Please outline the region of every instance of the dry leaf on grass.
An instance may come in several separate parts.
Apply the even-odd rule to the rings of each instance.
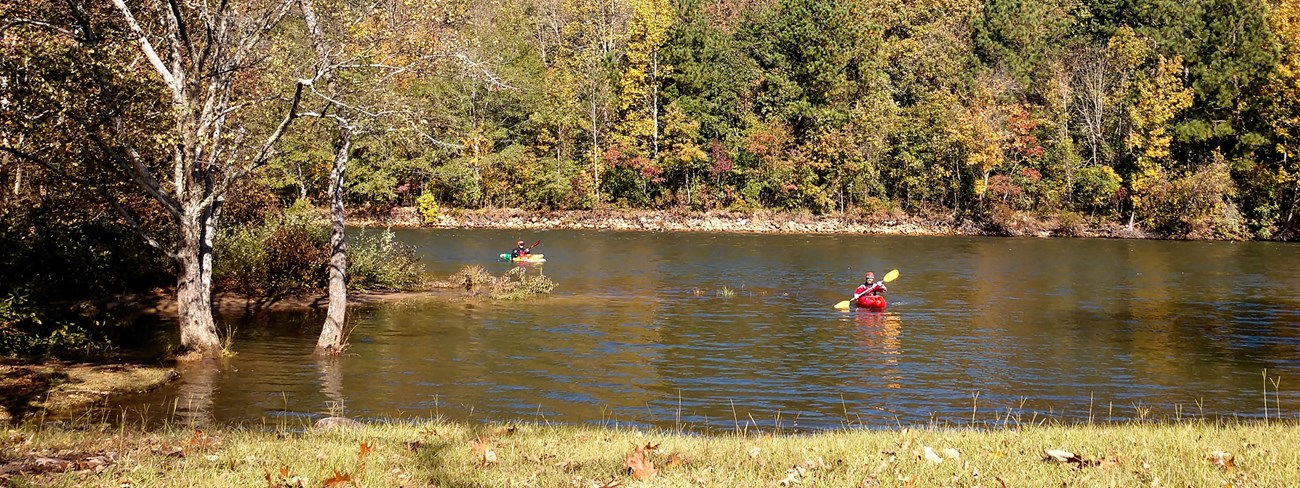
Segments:
[[[497,455],[491,448],[491,439],[488,437],[479,437],[471,442],[471,450],[479,459],[481,466],[487,466],[498,462]]]
[[[362,442],[360,445],[358,456],[359,459],[363,459],[373,453],[374,449],[374,444],[370,443]]]
[[[1207,456],[1207,460],[1213,464],[1229,473],[1233,472],[1235,469],[1235,458],[1233,454],[1222,451],[1214,451]]]
[[[1083,457],[1068,451],[1060,450],[1046,450],[1044,453],[1044,460],[1054,461],[1060,463],[1068,463],[1073,464],[1076,468],[1089,467],[1095,467],[1108,468],[1117,466],[1123,463],[1119,457],[1097,458],[1091,456]]]
[[[677,453],[673,453],[669,455],[668,459],[665,463],[665,468],[674,468],[683,465],[685,462],[683,458]]]
[[[214,439],[201,430],[197,430],[186,439],[185,446],[186,449],[197,450],[205,449],[211,446],[214,440]]]
[[[940,464],[943,462],[943,458],[942,458],[935,453],[931,447],[927,446],[923,446],[923,458],[927,461],[934,464]]]
[[[331,477],[324,480],[323,483],[324,488],[345,488],[351,485],[351,479],[350,475],[346,473],[342,473],[336,469]]]
[[[626,466],[634,480],[646,480],[654,478],[657,473],[652,461],[646,457],[647,448],[652,446],[647,445],[646,447],[638,447],[631,453],[626,456]]]
[[[796,466],[786,470],[786,477],[778,482],[778,485],[783,486],[789,486],[798,483],[800,478],[804,475],[806,469],[801,466]]]

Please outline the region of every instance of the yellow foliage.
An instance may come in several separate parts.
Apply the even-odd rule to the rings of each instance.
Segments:
[[[1281,47],[1279,63],[1269,77],[1265,88],[1266,98],[1273,100],[1272,106],[1266,118],[1268,123],[1278,137],[1279,152],[1294,155],[1300,148],[1300,3],[1293,1],[1281,1],[1274,5],[1269,12],[1269,24]]]
[[[1193,90],[1183,84],[1181,77],[1183,61],[1180,55],[1170,59],[1159,56],[1152,74],[1137,81],[1134,94],[1135,101],[1128,109],[1132,129],[1126,140],[1127,145],[1137,152],[1137,171],[1134,176],[1135,204],[1140,204],[1139,197],[1150,182],[1163,178],[1165,165],[1169,163],[1172,136],[1169,132],[1169,123],[1182,111],[1192,106]]]

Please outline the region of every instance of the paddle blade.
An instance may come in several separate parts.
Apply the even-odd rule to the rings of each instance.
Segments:
[[[882,281],[885,282],[890,282],[896,279],[899,275],[899,269],[894,269],[887,273],[884,277]]]
[[[850,302],[849,300],[845,300],[835,304],[834,308],[839,309],[848,309],[850,306]]]
[[[540,245],[541,240],[540,239],[536,241],[531,247],[536,247]]]

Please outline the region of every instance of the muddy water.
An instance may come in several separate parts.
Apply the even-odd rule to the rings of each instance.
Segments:
[[[311,355],[321,317],[287,313],[235,319],[237,357],[190,369],[179,384],[120,406],[129,418],[298,425],[332,412],[363,418],[445,417],[483,421],[511,419],[723,429],[742,427],[794,430],[864,426],[1024,422],[1044,419],[1107,420],[1201,416],[1296,417],[1300,404],[1300,247],[1295,244],[884,236],[772,235],[572,231],[399,230],[399,238],[417,247],[433,273],[445,276],[470,263],[500,274],[512,265],[492,261],[517,239],[542,240],[543,272],[559,284],[552,297],[526,302],[452,303],[422,300],[353,310],[351,348],[337,361],[317,361]],[[901,276],[889,285],[887,313],[838,312],[832,305],[847,298],[865,270],[880,275],[896,267]]]

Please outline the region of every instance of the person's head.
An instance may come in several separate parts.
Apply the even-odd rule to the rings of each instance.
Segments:
[[[517,246],[522,247],[523,247],[525,243],[523,240],[519,240],[518,242],[517,240]]]
[[[865,283],[870,283],[874,282],[874,273],[872,272],[867,272],[864,278]]]

